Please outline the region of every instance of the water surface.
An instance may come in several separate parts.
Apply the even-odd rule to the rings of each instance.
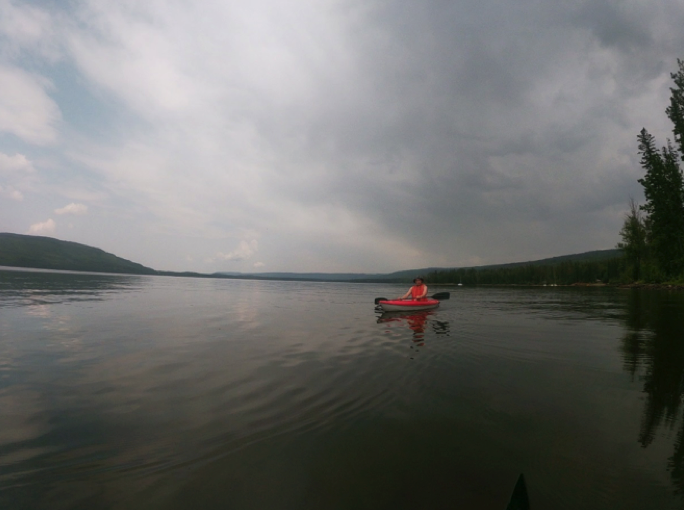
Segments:
[[[526,475],[533,509],[682,509],[684,482],[684,452],[681,414],[684,367],[684,297],[678,293],[612,289],[536,288],[444,288],[453,296],[437,310],[409,315],[375,313],[373,298],[404,294],[404,286],[254,281],[0,271],[0,509],[138,509],[224,508],[239,509],[504,509],[519,472]]]

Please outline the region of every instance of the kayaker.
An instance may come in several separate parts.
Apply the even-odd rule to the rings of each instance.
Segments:
[[[412,300],[416,301],[420,301],[425,300],[427,295],[428,289],[424,282],[422,277],[416,277],[413,281],[414,284],[405,295],[399,298],[401,300],[407,299],[410,296]]]

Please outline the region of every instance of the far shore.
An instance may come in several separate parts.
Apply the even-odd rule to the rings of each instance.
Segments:
[[[650,283],[629,283],[625,284],[585,283],[580,282],[571,284],[473,284],[462,284],[461,286],[468,287],[565,287],[606,287],[624,289],[630,289],[635,288],[653,290],[669,290],[684,291],[684,284]],[[460,286],[457,283],[427,283],[431,287],[449,287]]]

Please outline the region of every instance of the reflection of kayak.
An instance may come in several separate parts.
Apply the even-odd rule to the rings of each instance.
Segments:
[[[428,310],[438,308],[440,301],[433,299],[427,299],[418,301],[410,300],[382,300],[378,301],[378,305],[385,311],[409,311]]]
[[[383,311],[377,320],[378,323],[387,322],[402,322],[403,319],[410,319],[418,317],[424,317],[426,320],[429,316],[433,315],[433,311],[400,310],[402,311]]]

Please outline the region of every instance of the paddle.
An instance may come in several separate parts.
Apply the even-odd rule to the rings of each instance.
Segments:
[[[448,292],[441,292],[435,294],[431,296],[429,296],[429,298],[437,300],[446,300],[450,299],[450,293]],[[384,297],[378,297],[377,299],[376,297],[374,303],[377,305],[381,301],[388,301],[388,299]]]

